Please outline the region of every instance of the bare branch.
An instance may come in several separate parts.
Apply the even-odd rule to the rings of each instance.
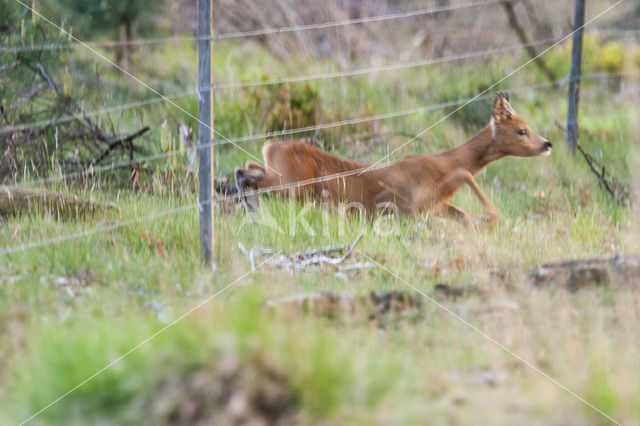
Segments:
[[[513,2],[510,0],[505,0],[501,4],[508,18],[509,25],[515,33],[522,44],[524,44],[527,52],[541,71],[543,71],[549,80],[552,81],[558,80],[555,74],[550,68],[548,68],[543,58],[539,54],[536,48],[531,43],[513,8]]]
[[[110,143],[108,146],[98,158],[91,162],[91,165],[96,165],[103,161],[113,150],[117,148],[126,144],[130,145],[131,152],[133,152],[133,146],[132,141],[141,136],[150,130],[150,126],[146,126],[133,133],[126,136],[122,135],[114,139],[112,138],[106,142]]]
[[[43,82],[38,85],[29,89],[21,98],[12,104],[7,107],[3,111],[3,115],[15,109],[25,102],[29,100],[39,92],[43,88],[47,86],[47,83]]]

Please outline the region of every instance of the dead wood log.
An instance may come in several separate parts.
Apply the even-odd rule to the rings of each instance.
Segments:
[[[572,291],[576,291],[584,287],[592,285],[640,285],[640,255],[628,255],[599,258],[585,259],[543,264],[537,267],[529,277],[531,283],[536,286],[551,285]]]
[[[367,295],[352,295],[341,293],[326,292],[299,294],[284,297],[269,299],[265,302],[267,307],[286,314],[314,314],[334,318],[341,316],[362,316],[370,320],[379,319],[382,315],[402,313],[408,311],[418,312],[422,307],[421,299],[418,295],[402,291],[392,291],[383,293],[372,292]]]
[[[76,197],[40,189],[12,186],[0,186],[0,215],[6,215],[22,213],[33,213],[42,212],[72,217],[81,216],[115,208],[115,205],[111,203],[106,204],[82,199]]]

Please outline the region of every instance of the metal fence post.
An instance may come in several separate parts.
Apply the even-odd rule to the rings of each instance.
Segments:
[[[565,135],[571,151],[574,154],[578,141],[578,125],[577,121],[579,97],[580,76],[582,49],[583,31],[585,11],[585,4],[586,0],[575,0],[574,19],[574,29],[569,83],[568,98],[568,111],[567,120],[565,128]]]
[[[198,95],[199,99],[198,152],[198,168],[199,190],[198,201],[200,212],[200,236],[203,256],[206,263],[211,263],[213,259],[214,247],[214,210],[213,189],[214,185],[213,154],[213,129],[214,123],[213,108],[212,67],[213,19],[213,0],[198,0]]]

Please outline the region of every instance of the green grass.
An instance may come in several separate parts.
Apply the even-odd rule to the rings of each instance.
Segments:
[[[373,223],[274,198],[263,198],[259,224],[249,223],[242,210],[216,213],[216,271],[201,264],[197,208],[169,214],[172,210],[195,204],[194,181],[178,166],[169,185],[161,180],[168,163],[161,159],[142,174],[147,190],[130,191],[126,169],[116,179],[107,173],[85,185],[52,187],[116,204],[119,210],[79,220],[65,220],[41,214],[5,218],[0,228],[0,245],[9,249],[79,232],[91,232],[84,237],[4,254],[0,268],[0,423],[18,423],[250,270],[250,262],[239,247],[273,247],[287,252],[351,242],[364,233],[359,249],[426,294],[437,284],[476,286],[482,293],[455,300],[442,300],[444,305],[619,421],[632,424],[640,419],[640,393],[637,291],[620,281],[609,289],[587,288],[574,294],[555,289],[530,287],[525,278],[535,264],[556,260],[640,252],[638,212],[610,201],[580,157],[571,157],[554,122],[565,120],[565,92],[531,90],[511,96],[515,108],[535,130],[556,143],[554,153],[545,159],[502,159],[478,175],[478,181],[503,215],[493,228],[481,225],[473,233],[454,223],[433,219],[406,218],[386,223]],[[331,291],[352,294],[409,289],[382,268],[367,269],[345,280],[328,268],[289,272],[263,266],[39,415],[35,424],[135,423],[153,416],[145,401],[157,394],[165,378],[206,369],[232,352],[247,366],[263,358],[285,373],[298,409],[309,422],[350,423],[469,424],[560,423],[601,424],[606,419],[424,298],[422,312],[388,321],[382,329],[365,320],[331,319],[302,314],[284,315],[265,308],[264,299],[306,292]],[[386,112],[464,97],[478,92],[522,61],[513,58],[480,65],[452,65],[332,81],[313,81],[309,87],[321,94],[318,103],[324,119],[334,120]],[[625,185],[632,182],[635,168],[630,162],[637,104],[626,98],[613,105],[608,87],[586,81],[582,87],[580,118],[582,145]],[[393,131],[416,134],[449,112],[440,110],[322,133],[331,151],[362,161],[375,161],[408,138],[392,136],[374,145],[355,141],[366,134]],[[330,63],[283,65],[256,45],[232,45],[215,50],[216,75],[222,80],[243,81],[336,68]],[[256,90],[221,92],[216,102],[216,128],[227,137],[268,131],[255,96],[271,97],[270,91]],[[434,153],[464,142],[490,117],[487,103],[472,104],[434,128],[391,159],[411,153]],[[148,61],[139,61],[142,76],[163,81],[165,91],[193,87],[195,51],[187,45],[166,51],[149,51]],[[142,116],[120,115],[118,123],[134,127],[137,123],[194,122],[167,105],[147,108]],[[229,145],[217,148],[216,172],[225,176],[249,157]],[[472,194],[464,188],[452,201],[478,221],[483,212]],[[508,89],[541,82],[535,70],[526,69],[498,87]],[[89,89],[92,99],[115,104],[140,93],[119,85],[104,98]],[[110,231],[90,233],[101,226],[137,218],[141,220]],[[187,97],[178,103],[195,115],[198,102]],[[159,131],[146,142],[151,150],[160,151]],[[242,146],[259,157],[259,140]],[[104,69],[105,79],[120,80],[120,74]],[[352,259],[365,262],[365,256],[355,253]]]

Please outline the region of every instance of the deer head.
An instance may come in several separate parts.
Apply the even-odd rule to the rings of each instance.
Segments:
[[[521,157],[544,156],[549,155],[552,150],[552,143],[535,133],[531,129],[520,116],[517,115],[509,102],[509,97],[507,93],[498,92],[494,104],[490,125],[492,133],[494,148],[502,154]]]

